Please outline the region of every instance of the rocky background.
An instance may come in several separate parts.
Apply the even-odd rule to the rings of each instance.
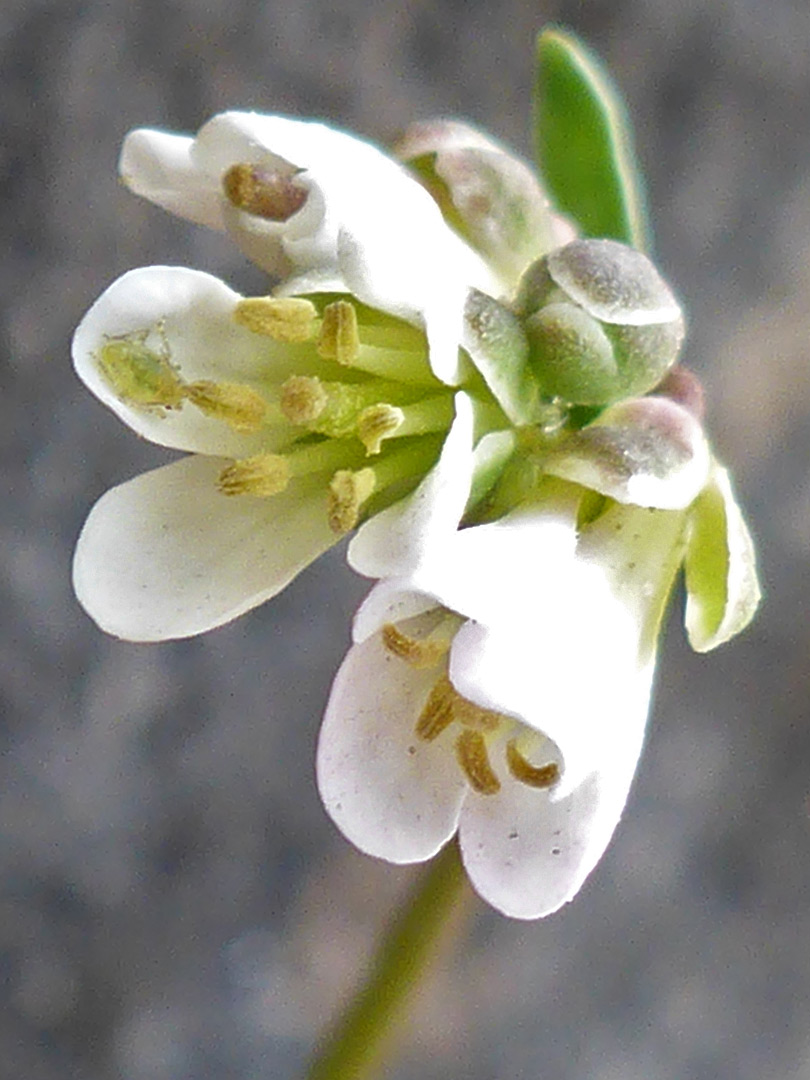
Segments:
[[[544,0],[264,3],[235,0],[5,0],[0,18],[2,245],[0,254],[3,504],[0,544],[2,725],[0,747],[0,1062],[13,1080],[273,1080],[298,1077],[319,1033],[362,969],[373,938],[412,875],[360,856],[336,833],[318,803],[312,776],[313,748],[330,680],[347,643],[348,616],[365,588],[332,552],[265,608],[204,638],[154,648],[121,643],[103,636],[78,609],[68,585],[71,549],[86,512],[104,489],[166,458],[139,442],[78,385],[69,366],[69,334],[86,307],[115,276],[132,266],[166,261],[208,269],[248,292],[261,281],[223,239],[172,219],[119,188],[114,169],[120,139],[135,124],[194,131],[212,112],[238,106],[324,117],[385,143],[411,118],[462,114],[526,152],[533,34],[544,21],[559,20],[581,32],[606,58],[628,96],[650,185],[660,262],[691,314],[688,360],[706,380],[717,452],[733,466],[759,542],[767,600],[759,621],[741,640],[706,658],[689,653],[676,602],[664,650],[648,745],[624,822],[606,858],[574,904],[542,924],[510,923],[476,903],[469,932],[418,1001],[392,1080],[685,1080],[799,1080],[810,1074],[810,726],[810,376],[810,62],[810,7],[798,0]]]

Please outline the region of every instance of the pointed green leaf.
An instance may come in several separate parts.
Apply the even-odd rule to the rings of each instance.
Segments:
[[[585,236],[612,238],[642,250],[651,247],[643,180],[636,161],[629,120],[620,92],[598,57],[571,33],[551,27],[538,35],[534,111],[536,150],[543,177],[557,209],[573,218]]]

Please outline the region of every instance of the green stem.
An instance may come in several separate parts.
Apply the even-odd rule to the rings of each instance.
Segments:
[[[458,920],[451,918],[461,907],[457,902],[461,894],[465,879],[456,843],[452,841],[427,867],[384,937],[368,978],[322,1045],[307,1076],[307,1080],[360,1080],[371,1075],[382,1062],[387,1044],[408,1005],[411,995],[423,980],[431,964],[440,954],[442,939]]]

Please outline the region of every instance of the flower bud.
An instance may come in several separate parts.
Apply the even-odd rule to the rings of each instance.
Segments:
[[[583,405],[603,405],[647,392],[657,385],[676,360],[684,333],[683,317],[672,292],[646,256],[614,240],[577,240],[536,261],[525,273],[520,283],[514,309],[523,320],[530,347],[529,361],[544,395]]]

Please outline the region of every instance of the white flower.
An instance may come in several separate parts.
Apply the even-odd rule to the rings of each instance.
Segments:
[[[501,284],[485,262],[447,227],[434,200],[399,164],[365,141],[319,123],[257,113],[226,112],[206,122],[195,138],[147,129],[133,130],[125,140],[119,163],[121,177],[130,189],[172,212],[200,224],[229,231],[251,261],[284,279],[280,291],[286,295],[320,292],[347,292],[374,307],[426,327],[433,370],[444,382],[457,382],[462,310],[470,286],[497,296]]]
[[[386,513],[361,528],[350,549],[350,562],[363,573],[382,577],[356,615],[353,644],[334,683],[318,747],[318,781],[324,804],[339,828],[363,851],[401,864],[428,859],[458,830],[463,860],[475,889],[499,911],[517,918],[535,918],[551,913],[572,898],[601,856],[621,815],[642,745],[660,622],[677,571],[686,553],[689,633],[696,648],[710,648],[745,626],[759,599],[751,548],[723,471],[709,465],[702,434],[679,405],[653,403],[643,425],[621,413],[602,446],[630,445],[639,474],[645,446],[658,481],[629,485],[605,464],[596,480],[613,489],[612,499],[602,499],[577,484],[546,478],[527,503],[494,523],[459,529],[430,514],[404,531],[409,542],[392,554],[385,542]],[[477,462],[468,445],[467,462],[457,450],[456,473],[474,472]],[[684,430],[693,436],[691,480],[686,482]],[[627,500],[628,491],[653,498],[640,507]]]
[[[396,319],[358,311],[349,301],[314,304],[307,300],[245,300],[215,277],[183,268],[151,267],[130,272],[113,284],[88,312],[76,332],[73,345],[75,369],[88,387],[137,433],[157,443],[194,454],[109,490],[94,507],[79,539],[73,566],[77,597],[102,628],[125,639],[147,641],[183,637],[223,624],[279,592],[298,572],[369,514],[399,498],[432,468],[454,414],[454,392],[436,380],[426,362],[424,334]]]
[[[256,263],[284,277],[275,297],[242,298],[217,278],[185,268],[155,266],[132,271],[111,285],[84,317],[73,339],[75,369],[88,387],[138,434],[162,445],[200,455],[154,471],[107,492],[90,514],[77,546],[73,575],[78,598],[103,629],[125,638],[146,641],[188,636],[222,624],[277,593],[303,568],[356,524],[413,488],[433,465],[455,412],[451,385],[471,371],[458,365],[469,287],[496,288],[497,282],[480,257],[448,228],[431,196],[398,163],[367,143],[321,124],[237,111],[214,117],[194,138],[138,129],[126,138],[119,163],[123,180],[132,190],[193,221],[228,231]],[[485,426],[504,418],[493,398],[480,384],[476,393],[479,422]]]

